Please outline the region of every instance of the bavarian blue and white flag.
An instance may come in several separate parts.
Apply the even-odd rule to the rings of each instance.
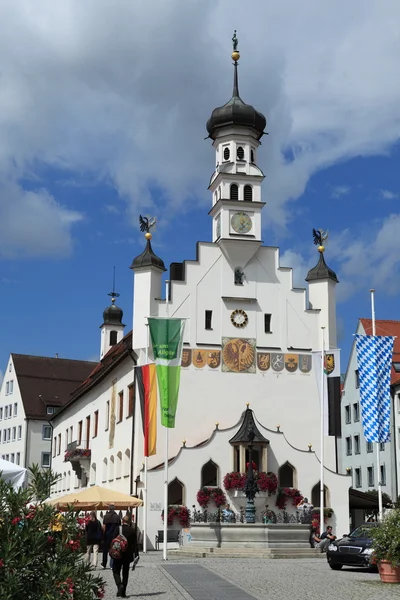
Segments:
[[[356,335],[356,350],[359,370],[360,402],[364,435],[367,442],[390,442],[390,425],[391,397],[390,393],[391,371],[394,337],[388,336],[378,336]]]

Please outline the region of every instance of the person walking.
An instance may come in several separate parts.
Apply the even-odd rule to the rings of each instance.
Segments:
[[[86,525],[85,532],[86,530],[86,538],[87,550],[85,558],[88,565],[90,562],[90,556],[92,552],[93,554],[92,566],[97,569],[99,547],[102,537],[102,530],[100,522],[96,516],[96,514],[93,510],[90,514],[90,519]]]
[[[102,563],[103,569],[107,569],[108,555],[109,551],[112,540],[118,535],[121,522],[120,518],[115,511],[115,506],[110,504],[109,510],[104,517],[103,522],[103,532],[104,536],[103,541],[103,558]],[[110,562],[110,567],[113,568],[113,558]]]
[[[113,574],[117,589],[117,597],[126,597],[126,589],[128,584],[130,563],[132,563],[139,555],[136,529],[131,525],[131,516],[126,514],[123,518],[122,531],[122,535],[127,539],[127,546],[120,559],[114,559],[113,564]],[[122,571],[122,581],[121,578],[121,569]]]

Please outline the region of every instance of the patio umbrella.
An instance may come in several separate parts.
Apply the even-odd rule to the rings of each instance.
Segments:
[[[123,509],[134,508],[142,505],[143,501],[138,498],[130,496],[126,494],[99,486],[92,486],[80,491],[74,492],[61,497],[52,499],[46,502],[49,504],[55,506],[61,510],[72,506],[77,510],[84,511],[108,509],[111,504],[117,509]]]

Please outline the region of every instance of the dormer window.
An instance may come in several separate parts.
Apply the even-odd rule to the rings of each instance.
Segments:
[[[244,151],[243,147],[240,147],[240,145],[237,149],[237,159],[241,161],[245,160],[244,159]]]
[[[228,161],[230,157],[230,152],[229,147],[225,147],[223,151],[223,157],[225,161]]]
[[[230,189],[230,199],[233,200],[238,200],[239,198],[239,192],[238,185],[236,184],[231,184]]]

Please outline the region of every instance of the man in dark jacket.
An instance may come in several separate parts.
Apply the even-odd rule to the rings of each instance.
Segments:
[[[131,515],[127,515],[123,517],[122,534],[127,538],[127,547],[121,559],[114,559],[113,566],[113,574],[115,582],[117,586],[117,597],[126,597],[126,590],[128,582],[130,565],[138,555],[138,546],[136,530],[131,524]],[[122,571],[122,582],[121,579],[121,569]]]
[[[102,530],[100,522],[96,516],[96,514],[93,510],[90,514],[90,519],[86,525],[86,540],[87,546],[86,561],[88,565],[90,562],[90,554],[93,553],[93,567],[97,569],[97,564],[99,547],[102,537]]]
[[[115,511],[114,505],[110,505],[110,509],[109,510],[104,517],[103,522],[103,531],[104,535],[103,548],[103,556],[102,565],[105,570],[106,566],[107,568],[108,554],[112,540],[119,534],[119,528],[121,524],[120,518]],[[110,565],[112,569],[112,560]]]

